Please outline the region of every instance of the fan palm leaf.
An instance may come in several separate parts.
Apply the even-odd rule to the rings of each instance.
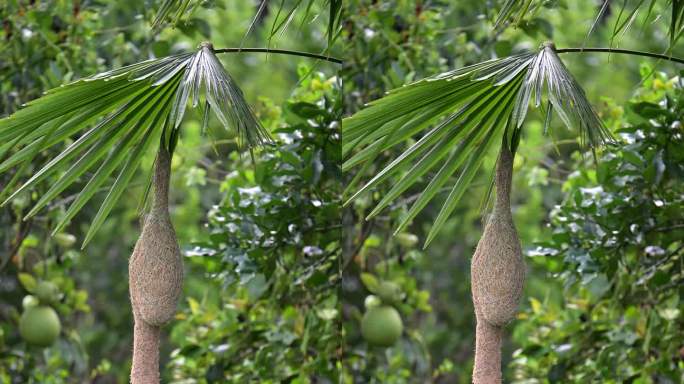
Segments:
[[[180,125],[189,100],[194,108],[203,100],[205,107],[203,127],[211,109],[223,126],[237,131],[238,143],[251,147],[269,142],[270,138],[252,112],[241,91],[219,62],[209,44],[203,44],[197,52],[179,54],[134,64],[77,81],[49,91],[42,97],[30,102],[11,116],[0,120],[0,139],[7,144],[0,146],[0,173],[20,167],[1,193],[4,198],[3,205],[52,176],[58,178],[31,209],[26,218],[34,216],[51,201],[91,169],[95,172],[56,225],[53,233],[60,231],[110,178],[113,173],[119,171],[86,235],[83,246],[87,244],[102,224],[129,183],[144,156],[157,140],[172,153],[177,142]],[[44,165],[16,188],[26,166],[41,152],[73,138],[73,142]]]
[[[495,142],[501,140],[515,153],[529,105],[541,107],[544,96],[547,100],[547,121],[554,110],[568,128],[578,127],[580,140],[593,148],[611,140],[611,136],[588,101],[582,89],[559,59],[552,44],[544,44],[538,52],[525,52],[504,58],[491,60],[441,74],[413,83],[392,91],[343,121],[343,170],[347,171],[354,167],[371,163],[383,152],[419,134],[417,141],[382,169],[348,199],[348,203],[393,176],[399,178],[370,213],[368,219],[377,215],[393,201],[431,171],[435,171],[428,184],[399,223],[395,231],[400,232],[437,194],[453,175],[459,175],[426,239],[426,246],[431,242],[455,207]]]

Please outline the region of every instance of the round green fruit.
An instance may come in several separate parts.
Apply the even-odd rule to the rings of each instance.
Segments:
[[[380,299],[377,296],[373,295],[369,295],[365,298],[364,305],[367,310],[376,307],[380,306],[382,303]]]
[[[54,238],[57,244],[61,247],[66,249],[72,247],[75,243],[77,238],[73,235],[68,233],[58,233],[54,235]]]
[[[377,294],[383,302],[388,303],[393,303],[401,300],[402,293],[401,289],[399,285],[391,281],[384,281],[379,284],[377,290]]]
[[[52,345],[58,337],[61,329],[60,320],[53,308],[47,306],[31,307],[25,310],[20,319],[19,330],[22,337],[27,343],[41,347],[46,347]]]
[[[52,303],[58,300],[59,292],[58,287],[53,283],[49,281],[40,281],[37,285],[34,293],[37,297],[42,303]]]
[[[39,305],[39,301],[35,296],[31,295],[26,295],[23,299],[22,303],[22,307],[25,309],[38,306]]]
[[[414,234],[406,232],[401,232],[396,235],[396,238],[398,242],[402,247],[407,248],[412,248],[416,246],[419,240],[417,236]]]
[[[380,306],[369,309],[365,314],[361,323],[361,329],[363,338],[371,345],[381,347],[388,347],[393,345],[400,337],[403,330],[403,326],[401,318],[396,309],[390,306]]]

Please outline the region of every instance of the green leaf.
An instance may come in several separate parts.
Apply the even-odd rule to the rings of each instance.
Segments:
[[[485,157],[487,150],[495,140],[492,139],[498,127],[492,127],[488,133],[469,160],[456,183],[452,189],[428,234],[424,247],[425,248],[430,244],[446,221],[448,217],[455,208],[458,202],[474,177]]]
[[[504,86],[492,88],[489,95],[479,98],[448,119],[437,128],[444,127],[450,130],[449,135],[445,138],[410,169],[406,174],[383,198],[373,211],[367,216],[370,218],[376,215],[392,201],[412,185],[415,181],[429,170],[452,149],[462,134],[473,130],[468,138],[464,140],[465,145],[460,146],[466,148],[473,138],[478,136],[478,127],[483,127],[496,115],[495,110],[500,110],[504,104],[501,100],[516,94],[519,88],[521,77],[517,80]],[[455,170],[458,165],[450,162],[454,159],[450,157],[433,181],[439,179],[445,167],[451,167]],[[394,163],[400,162],[401,157],[408,154],[408,150],[384,170],[390,169]],[[382,177],[380,173],[376,178]]]
[[[64,115],[73,112],[94,102],[99,98],[118,91],[131,85],[124,77],[110,81],[101,81],[81,80],[46,92],[45,96],[28,103],[14,114],[0,121],[0,140],[4,141],[17,136],[25,132],[33,130],[45,123]]]
[[[146,150],[154,140],[153,139],[156,135],[161,133],[161,124],[145,131],[145,136],[135,148],[133,152],[129,157],[127,161],[105,199],[95,217],[86,235],[82,248],[83,249],[90,241],[102,224],[130,181],[141,160]]]
[[[302,17],[301,28],[309,21],[312,8],[316,0],[295,0],[288,10],[285,9],[285,1],[280,1],[277,10],[275,10],[275,18],[268,34],[268,44],[270,46],[274,37],[279,34],[283,34],[294,18],[296,13],[303,8]],[[325,0],[328,6],[327,11],[327,18],[326,37],[328,46],[326,51],[328,51],[339,36],[341,32],[342,10],[342,0]],[[263,18],[265,12],[274,12],[268,5],[271,4],[268,0],[262,0],[254,17],[253,17],[240,45],[242,46],[246,38],[253,30],[258,21]],[[318,15],[313,15],[312,20],[318,19]]]
[[[64,216],[56,226],[53,231],[53,235],[61,230],[66,224],[93,196],[97,192],[99,187],[107,180],[109,176],[121,163],[129,152],[128,148],[132,148],[143,133],[147,134],[151,129],[155,129],[156,127],[147,128],[146,125],[154,115],[155,119],[152,124],[160,124],[160,120],[159,115],[165,111],[168,112],[170,100],[173,96],[172,92],[175,88],[172,81],[166,87],[162,87],[155,93],[157,97],[155,97],[148,103],[143,104],[144,108],[135,113],[134,118],[130,119],[127,124],[121,126],[122,132],[128,130],[128,133],[110,153],[83,189],[72,203]],[[145,117],[138,120],[138,114]]]
[[[391,92],[383,98],[367,104],[369,107],[358,112],[353,116],[343,120],[343,126],[344,140],[350,142],[378,128],[400,116],[417,111],[437,101],[462,86],[468,86],[471,81],[467,78],[450,81],[444,80],[438,81],[422,80]]]
[[[35,174],[6,200],[2,203],[4,205],[22,192],[30,188],[47,177],[65,166],[65,163],[76,156],[106,133],[112,141],[118,138],[124,128],[131,124],[139,115],[142,116],[144,112],[150,108],[149,102],[154,100],[158,90],[154,89],[145,97],[138,98],[121,108],[115,113],[106,118],[99,124],[87,132],[78,139]],[[168,86],[162,89],[169,89]],[[172,81],[167,84],[173,84]],[[117,124],[120,119],[122,120]]]
[[[415,144],[386,167],[377,175],[349,199],[351,201],[367,190],[375,186],[382,181],[413,159],[425,151],[429,150],[429,146],[435,143],[448,133],[450,128],[454,125],[456,118],[461,112],[461,111],[450,117],[444,122],[427,133]]]
[[[16,172],[10,181],[5,185],[3,190],[0,194],[0,200],[4,199],[4,197],[8,192],[12,190],[28,166],[38,153],[40,145],[51,137],[58,126],[59,120],[55,124],[51,124],[50,129],[43,138],[40,138],[39,145],[34,148],[31,148],[31,151],[26,155],[27,159]]]
[[[98,99],[91,105],[71,115],[66,115],[50,122],[47,122],[27,136],[17,144],[21,144],[26,142],[30,139],[37,138],[35,141],[27,145],[5,161],[0,166],[0,173],[20,163],[26,162],[36,147],[41,151],[65,140],[72,135],[86,127],[103,113],[110,112],[114,107],[119,102],[133,98],[141,94],[143,89],[140,84],[135,84],[129,89],[124,89],[120,91]],[[52,124],[58,124],[60,128],[46,141],[42,140],[42,136],[46,134],[50,131]],[[104,124],[100,122],[100,127]],[[111,121],[106,119],[105,122]]]
[[[60,175],[32,208],[26,218],[32,217],[101,161],[98,169],[78,195],[54,230],[58,232],[92,197],[122,163],[129,157],[100,209],[86,240],[91,238],[136,170],[144,149],[149,147],[150,135],[164,132],[165,144],[173,151],[179,135],[178,131],[188,98],[192,98],[194,108],[203,97],[205,104],[205,116],[211,108],[224,125],[233,127],[242,140],[250,145],[260,145],[270,139],[251,110],[239,88],[225,71],[209,46],[204,44],[197,52],[179,54],[145,61],[102,73],[50,90],[41,98],[31,101],[11,116],[0,120],[0,139],[6,144],[0,145],[0,158],[10,153],[0,164],[0,173],[19,167],[2,193],[10,194],[4,204],[20,194],[30,190],[50,176]],[[74,140],[15,190],[14,185],[19,182],[28,166],[38,154],[68,140]],[[166,118],[172,111],[175,119],[166,126]],[[185,1],[178,12],[182,12],[189,2]]]
[[[475,83],[471,86],[468,86],[464,89],[446,95],[439,100],[411,114],[400,117],[388,123],[379,129],[369,131],[367,135],[359,138],[355,141],[343,145],[343,156],[352,149],[357,146],[362,146],[377,138],[375,142],[357,153],[343,164],[343,172],[362,162],[375,160],[369,157],[369,152],[374,150],[372,147],[379,145],[383,137],[391,133],[393,138],[385,143],[380,149],[381,152],[409,138],[418,132],[424,129],[437,120],[446,113],[455,109],[466,100],[476,98],[486,90],[485,84]]]
[[[487,129],[488,119],[477,126],[481,129],[476,129],[471,132],[469,136],[465,138],[445,162],[437,174],[432,179],[397,227],[394,234],[401,232],[413,219],[434,197],[438,193],[440,189],[461,165],[469,155],[472,160],[474,147],[481,140],[484,133],[487,133],[484,138],[480,147],[484,145],[490,145],[493,131],[500,130],[503,123],[507,120],[511,110],[512,93],[508,93],[508,99],[498,104],[500,107],[489,116],[495,120],[491,128]]]

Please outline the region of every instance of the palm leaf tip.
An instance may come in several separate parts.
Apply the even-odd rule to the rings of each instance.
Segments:
[[[557,55],[554,43],[547,42],[542,45],[534,60],[530,64],[524,82],[517,99],[513,114],[513,119],[517,128],[522,125],[530,100],[534,100],[534,107],[540,107],[545,90],[549,105],[553,105],[553,110],[547,110],[548,114],[555,112],[569,129],[578,127],[581,144],[588,144],[592,149],[613,142],[612,136],[587,98],[585,92]],[[550,120],[550,115],[545,118]]]
[[[182,120],[187,103],[191,99],[191,107],[196,107],[200,104],[203,92],[205,107],[203,126],[206,126],[207,113],[210,109],[225,128],[234,128],[238,136],[238,143],[251,148],[263,145],[271,142],[271,138],[255,115],[252,109],[246,101],[241,90],[233,79],[226,71],[216,56],[210,43],[206,42],[200,45],[199,49],[187,63],[183,77],[176,95],[169,120],[173,124],[173,129],[177,130]]]

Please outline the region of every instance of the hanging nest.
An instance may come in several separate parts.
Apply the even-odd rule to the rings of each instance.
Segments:
[[[506,145],[503,145],[497,165],[495,181],[496,189],[496,202],[492,215],[488,221],[471,262],[471,279],[473,300],[477,319],[475,368],[473,375],[473,382],[478,384],[501,383],[500,353],[502,334],[502,327],[515,318],[522,293],[525,274],[525,268],[520,241],[512,219],[510,207],[510,196],[513,162],[513,155]]]
[[[129,262],[129,287],[135,322],[133,364],[130,381],[135,384],[159,383],[159,371],[158,364],[160,327],[172,319],[176,311],[176,306],[182,290],[183,272],[182,260],[175,232],[170,220],[168,209],[168,193],[170,173],[170,156],[168,151],[162,147],[159,151],[156,160],[153,183],[154,187],[154,200],[152,209],[145,218],[142,231]]]

